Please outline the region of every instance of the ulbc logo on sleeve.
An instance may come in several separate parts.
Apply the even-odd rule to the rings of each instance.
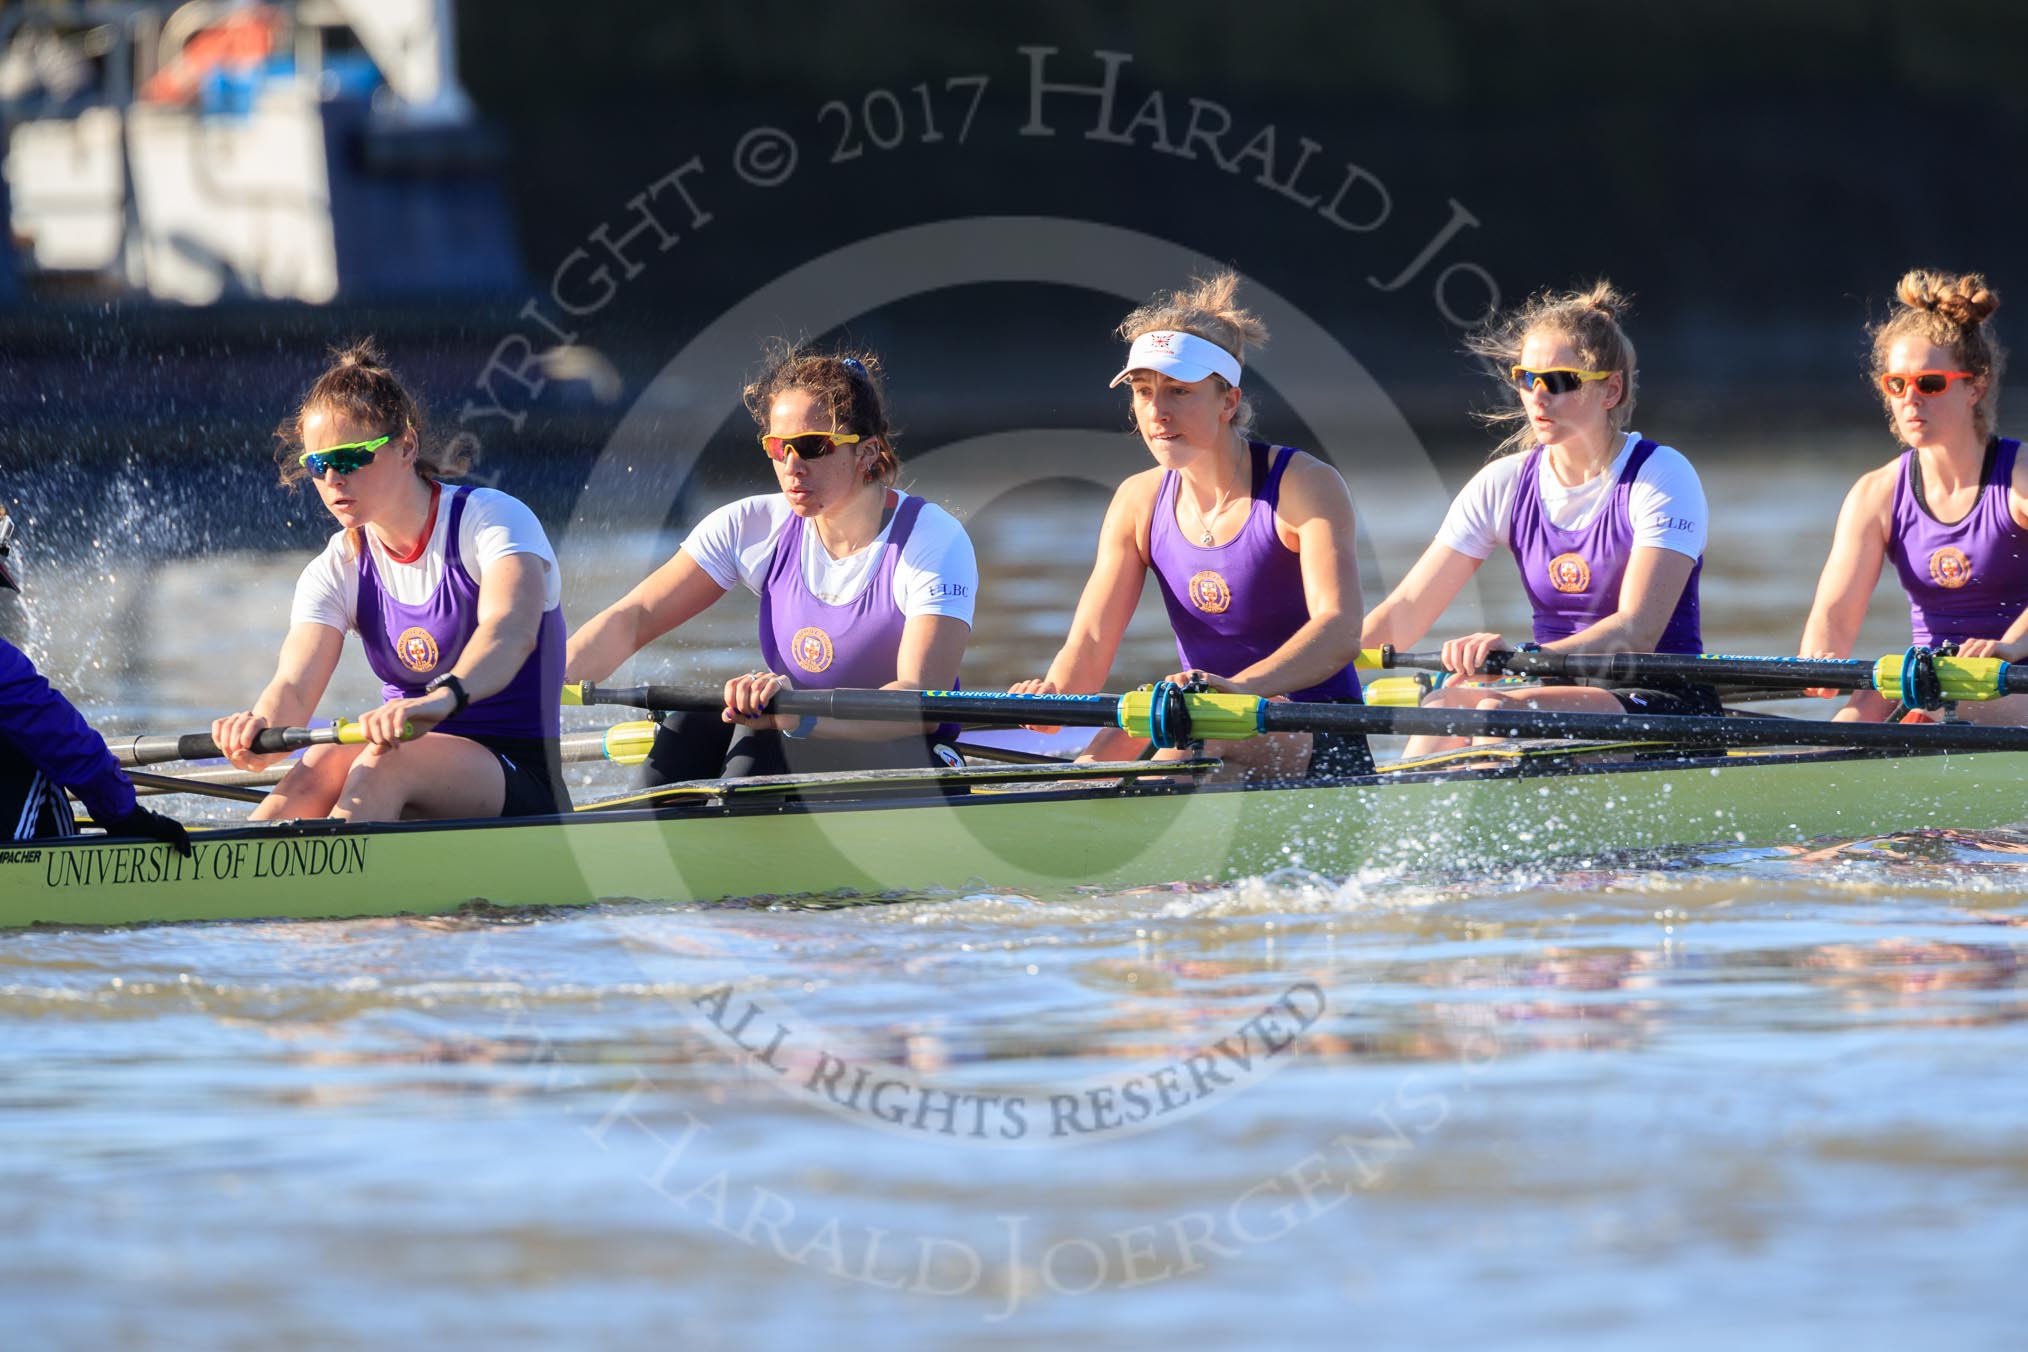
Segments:
[[[1551,559],[1546,567],[1550,583],[1557,591],[1565,593],[1579,593],[1587,590],[1591,577],[1587,561],[1579,554],[1567,552]]]
[[[834,648],[829,636],[821,627],[807,626],[797,631],[791,641],[791,653],[798,666],[809,673],[819,673],[827,669],[834,660]]]
[[[427,673],[434,670],[439,661],[439,648],[433,635],[420,626],[411,626],[403,631],[396,640],[394,646],[397,657],[410,670],[419,673]]]
[[[927,595],[929,599],[961,598],[968,594],[966,585],[948,581],[938,581],[927,587]]]

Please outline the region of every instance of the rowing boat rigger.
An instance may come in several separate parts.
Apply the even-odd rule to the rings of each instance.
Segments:
[[[905,770],[693,782],[591,803],[564,817],[352,826],[324,820],[200,830],[188,859],[164,845],[88,837],[0,849],[0,925],[107,924],[271,917],[315,918],[445,912],[476,902],[518,907],[640,900],[683,903],[794,897],[821,904],[986,887],[1036,891],[1238,879],[1295,867],[1335,880],[1368,870],[1394,876],[1704,844],[1771,845],[1929,826],[1992,827],[2020,819],[2028,778],[2028,730],[1951,724],[1914,727],[1752,717],[1681,718],[1302,705],[1159,688],[1126,696],[1026,696],[850,690],[780,694],[781,712],[843,717],[1117,725],[1161,740],[1320,727],[1371,734],[1478,735],[1545,739],[1485,749],[1340,782],[1247,786],[1204,781],[1216,762],[993,766],[934,773]],[[587,689],[584,700],[659,708],[717,705],[718,691]]]

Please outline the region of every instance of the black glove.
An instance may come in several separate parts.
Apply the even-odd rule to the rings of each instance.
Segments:
[[[192,856],[192,847],[186,830],[181,823],[171,818],[137,805],[133,811],[105,825],[108,833],[115,836],[138,836],[168,844],[184,857]]]

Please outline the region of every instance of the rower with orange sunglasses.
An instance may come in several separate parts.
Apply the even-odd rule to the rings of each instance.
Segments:
[[[659,729],[643,775],[646,783],[795,772],[927,767],[958,762],[948,726],[897,737],[895,725],[780,716],[760,712],[784,688],[955,689],[979,586],[974,550],[962,526],[942,508],[892,487],[899,472],[877,358],[869,353],[827,353],[784,343],[771,350],[762,373],[743,393],[781,491],[738,499],[705,516],[669,561],[570,637],[566,680],[602,680],[653,640],[689,622],[738,585],[759,596],[762,666],[725,682],[723,711],[707,715],[671,715]]]
[[[1620,323],[1626,299],[1606,282],[1580,292],[1544,293],[1508,314],[1493,316],[1469,343],[1504,379],[1512,402],[1485,420],[1512,428],[1496,456],[1458,495],[1431,545],[1389,596],[1365,617],[1361,647],[1412,646],[1429,631],[1488,557],[1503,545],[1514,554],[1532,611],[1533,643],[1556,651],[1700,652],[1698,583],[1707,531],[1707,503],[1696,472],[1680,453],[1627,430],[1637,385],[1634,350]],[[1716,713],[1717,694],[1709,688],[1611,690],[1573,683],[1491,687],[1454,681],[1427,701],[1449,707],[1521,707],[1599,712]],[[1490,651],[1508,646],[1501,634],[1484,629],[1442,643],[1445,666],[1460,678],[1479,674]],[[1416,738],[1406,748],[1411,757],[1461,746],[1461,739]]]
[[[2028,463],[2018,441],[1994,435],[1995,406],[2006,357],[1987,322],[2000,300],[1981,276],[1914,270],[1899,280],[1896,310],[1872,333],[1872,373],[1893,430],[1906,449],[1893,460],[1861,477],[1845,499],[1800,647],[1806,655],[1845,657],[1851,653],[1884,564],[1891,561],[1910,602],[1912,642],[1925,646],[1954,641],[1962,655],[2028,658]],[[1980,722],[2028,723],[2028,698],[1960,705],[1959,716]],[[1872,692],[1859,692],[1836,717],[1845,720],[1880,720],[1890,713],[1889,701]]]

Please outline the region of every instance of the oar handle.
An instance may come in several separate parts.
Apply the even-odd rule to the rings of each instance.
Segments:
[[[122,766],[137,766],[184,760],[214,759],[224,755],[208,732],[177,735],[142,735],[124,739],[107,739],[108,747]],[[342,720],[330,727],[314,729],[294,727],[264,729],[255,735],[251,750],[256,754],[284,754],[317,745],[337,744],[358,745],[366,741],[359,724]],[[417,735],[412,726],[403,727],[404,741]]]

